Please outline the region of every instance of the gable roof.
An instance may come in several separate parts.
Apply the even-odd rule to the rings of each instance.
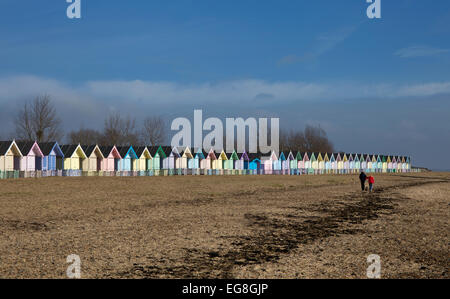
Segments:
[[[165,156],[164,158],[169,157],[172,153],[180,155],[179,154],[178,152],[175,147],[174,149],[170,146],[161,146],[162,151],[164,152]],[[176,149],[176,153],[175,151]]]
[[[44,156],[49,156],[52,151],[54,150],[59,157],[64,157],[64,155],[58,143],[56,142],[42,142],[38,144]]]
[[[20,150],[15,141],[0,141],[0,155],[5,155],[13,145],[16,147],[19,152],[21,156],[23,156],[22,152]]]
[[[213,148],[211,148],[206,157],[211,159],[212,157],[215,161],[217,158],[217,156]]]
[[[110,155],[114,148],[115,150],[116,148],[116,150],[120,157],[121,159],[120,153],[118,152],[116,147],[114,146],[99,146],[99,148],[102,153],[104,157],[108,157]]]
[[[43,155],[42,152],[36,142],[32,141],[17,141],[16,144],[19,149],[23,155],[28,155],[34,146],[36,145],[41,155]]]
[[[118,150],[121,157],[124,158],[129,154],[130,154],[130,156],[134,155],[134,157],[131,157],[135,159],[137,158],[136,152],[135,152],[133,147],[131,146],[124,146],[120,147],[117,147],[117,151]]]
[[[61,149],[64,155],[64,157],[69,158],[72,156],[79,146],[80,145],[63,145],[62,144]],[[81,146],[80,148],[82,149]]]
[[[261,160],[261,154],[259,153],[251,153],[247,154],[248,157],[250,162],[254,161],[255,160]]]
[[[85,153],[87,157],[90,157],[95,150],[97,147],[103,159],[105,156],[97,145],[82,145],[81,147]]]
[[[240,158],[238,159],[243,160],[245,161],[246,159],[248,162],[249,158],[249,157],[246,151],[242,152],[244,153],[237,153]]]
[[[147,150],[151,157],[151,154],[149,150],[146,146],[137,146],[139,147],[135,147],[134,149],[137,156],[138,157],[140,158],[144,153]]]

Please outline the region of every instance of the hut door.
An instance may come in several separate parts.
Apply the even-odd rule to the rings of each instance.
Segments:
[[[20,170],[20,157],[16,156],[14,156],[14,162],[13,169],[16,170]]]
[[[38,171],[42,170],[42,158],[40,157],[35,157],[35,170]]]

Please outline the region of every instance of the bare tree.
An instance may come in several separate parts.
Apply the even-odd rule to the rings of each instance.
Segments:
[[[70,132],[69,135],[69,142],[72,144],[77,144],[79,143],[83,145],[92,145],[99,144],[101,143],[103,139],[103,134],[95,130],[82,128],[78,130]]]
[[[280,151],[298,150],[304,152],[334,152],[334,147],[332,143],[329,139],[324,129],[319,126],[313,126],[307,125],[303,131],[298,131],[292,130],[288,132],[284,131],[280,132]]]
[[[332,143],[329,139],[324,129],[319,126],[315,127],[307,125],[304,132],[305,140],[305,148],[310,152],[334,152],[334,147]]]
[[[61,136],[60,127],[61,122],[57,115],[56,110],[52,103],[49,95],[37,96],[31,103],[25,101],[23,108],[19,110],[18,114],[15,120],[17,138],[24,140],[41,142],[58,140]]]
[[[144,144],[154,146],[158,145],[162,145],[165,141],[166,131],[166,124],[162,117],[158,116],[151,117],[147,117],[144,121],[142,132],[141,137],[142,135],[142,140]]]
[[[138,134],[136,130],[135,119],[132,119],[129,115],[127,118],[123,118],[118,112],[109,114],[105,121],[104,131],[103,133],[102,144],[119,145],[128,145],[133,144],[135,145],[139,143],[139,138]]]

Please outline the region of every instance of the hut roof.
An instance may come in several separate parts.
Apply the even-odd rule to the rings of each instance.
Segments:
[[[17,141],[16,143],[20,151],[25,155],[26,155],[30,152],[33,147],[35,143],[34,141]]]
[[[61,149],[65,157],[71,157],[78,147],[80,145],[63,145],[62,144]]]
[[[38,143],[39,147],[41,150],[44,156],[49,156],[53,149],[57,148],[57,152],[59,152],[59,154],[63,156],[63,154],[57,142],[40,142],[42,143]]]
[[[13,142],[14,141],[0,141],[0,155],[5,155],[8,150],[11,146]]]
[[[141,157],[147,147],[145,146],[139,146],[134,148],[135,152],[138,157]]]
[[[104,157],[108,157],[110,154],[114,147],[115,146],[99,146],[99,148],[102,153]]]
[[[81,146],[87,157],[88,156],[89,158],[94,151],[97,146],[95,145],[83,145]]]

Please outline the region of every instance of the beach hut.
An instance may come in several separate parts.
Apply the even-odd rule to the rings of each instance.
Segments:
[[[99,148],[104,158],[101,162],[101,168],[100,168],[104,175],[109,176],[114,176],[117,171],[119,171],[119,163],[122,158],[120,155],[119,151],[117,150],[116,146],[100,146]]]
[[[239,157],[235,150],[232,153],[227,155],[228,160],[225,163],[225,170],[231,174],[237,174],[236,167],[239,163]]]
[[[188,169],[192,169],[188,165],[194,163],[191,161],[195,158],[189,146],[185,148],[179,150],[179,157],[176,159],[175,164],[177,165],[175,165],[177,169],[181,169],[181,174],[186,175],[188,174]]]
[[[137,175],[136,171],[138,171],[133,168],[135,165],[134,161],[139,158],[138,157],[133,147],[131,146],[120,146],[116,148],[119,152],[119,153],[122,158],[119,162],[119,172],[120,170],[122,176],[132,176]]]
[[[22,154],[15,141],[0,141],[0,178],[18,178],[20,169],[20,162],[23,155]]]
[[[371,163],[371,170],[374,174],[375,173],[377,172],[378,164],[376,155],[370,155]]]
[[[261,160],[262,166],[261,166],[263,170],[260,174],[273,174],[274,172],[274,165],[278,165],[278,159],[277,155],[275,151],[272,151],[269,156],[261,156]]]
[[[319,163],[317,159],[318,153],[311,152],[310,157],[311,164],[312,174],[318,174],[319,168]]]
[[[406,158],[407,157],[402,156],[402,172],[405,173],[407,169]]]
[[[397,170],[397,158],[394,156],[392,156],[392,171],[394,174]]]
[[[152,157],[151,168],[153,171],[153,175],[162,175],[163,173],[164,160],[166,157],[165,153],[162,147],[163,146],[149,146],[148,149]]]
[[[134,163],[133,168],[137,171],[140,176],[148,176],[153,175],[152,170],[152,157],[149,150],[147,146],[138,146],[134,148],[134,149],[138,159],[134,160]]]
[[[80,144],[76,145],[64,145],[60,147],[64,155],[63,172],[63,176],[81,176],[83,170],[83,162],[87,157],[82,148]]]
[[[393,166],[392,158],[394,157],[390,156],[387,156],[387,172],[390,173],[392,172]]]
[[[314,169],[312,167],[312,162],[311,160],[312,154],[305,152],[304,157],[304,174],[312,174],[314,173]]]
[[[359,173],[361,170],[360,156],[357,154],[355,154],[353,155],[354,159],[354,173]]]
[[[329,174],[332,172],[331,169],[331,163],[330,158],[329,158],[331,154],[330,153],[326,153],[323,155],[324,165],[324,173]]]
[[[324,174],[325,170],[325,162],[323,157],[321,153],[318,153],[317,155],[318,169],[318,173],[320,174]]]
[[[82,162],[82,167],[83,171],[86,171],[88,176],[91,176],[98,175],[101,170],[101,165],[103,158],[104,160],[104,156],[103,154],[98,146],[99,145],[83,145],[81,146],[87,158]]]
[[[370,154],[366,155],[367,168],[366,171],[370,173],[371,171],[372,173],[372,155],[368,155]]]
[[[297,175],[304,174],[302,173],[305,168],[305,162],[303,161],[303,157],[304,157],[302,153],[298,151],[297,152],[296,156],[295,154],[296,165],[294,169],[295,169],[295,174]]]
[[[403,164],[402,158],[401,156],[397,156],[397,172],[400,173],[402,172],[402,162]]]
[[[289,151],[288,156],[287,154],[285,165],[283,168],[285,172],[285,174],[292,175],[294,175],[294,172],[297,167],[297,161],[295,157],[292,152],[293,151]]]
[[[383,166],[382,159],[380,155],[378,155],[376,156],[377,164],[377,172],[380,173],[382,172]]]
[[[192,150],[194,157],[188,166],[188,167],[192,169],[192,173],[196,175],[200,175],[201,173],[201,166],[202,162],[205,163],[206,159],[207,154],[203,150],[202,148],[198,148],[197,150],[193,149]]]
[[[406,157],[406,166],[407,172],[410,172],[411,170],[411,159],[410,157]]]
[[[338,168],[336,159],[336,155],[337,154],[331,153],[327,156],[329,157],[330,169],[330,173],[336,174],[338,172]]]
[[[214,174],[215,170],[215,165],[217,158],[216,154],[213,148],[212,147],[208,153],[207,152],[206,158],[203,165],[204,173],[205,174],[210,175]]]
[[[284,152],[280,152],[278,158],[278,159],[273,161],[273,174],[281,174],[283,169],[283,164],[286,160],[286,158]]]
[[[342,174],[344,172],[344,168],[343,153],[337,153],[336,155],[337,171],[338,174]]]
[[[20,150],[23,155],[20,162],[20,170],[23,174],[24,177],[37,177],[37,172],[42,170],[42,159],[44,155],[39,147],[38,143],[33,141],[28,142],[26,141],[18,141],[16,143]]]
[[[208,164],[209,160],[207,159],[208,155],[208,153],[201,148],[197,150],[196,157],[198,157],[199,164],[198,169],[198,174],[202,174],[205,175],[207,174]]]
[[[371,168],[372,164],[371,159],[369,154],[366,154],[364,155],[366,166],[364,170],[365,171],[369,173],[371,172]]]
[[[343,173],[346,174],[350,173],[350,169],[349,162],[348,154],[344,153],[342,154],[343,168]]]
[[[354,169],[355,165],[354,162],[354,158],[353,154],[347,154],[349,163],[349,173],[354,173]]]
[[[367,169],[367,164],[366,155],[362,154],[361,154],[359,158],[360,160],[360,169],[361,167],[360,171],[366,171]]]
[[[381,156],[382,164],[382,172],[384,173],[388,172],[388,161],[387,163],[388,157],[384,155]]]
[[[180,159],[182,157],[181,156],[177,148],[178,147],[164,146],[160,148],[162,148],[163,152],[164,150],[165,157],[163,160],[163,174],[166,175],[181,175],[182,173],[182,168],[180,167],[182,163]]]
[[[261,154],[255,153],[250,153],[248,154],[249,164],[249,174],[256,175],[260,174],[264,174],[264,165],[261,160]]]
[[[39,147],[44,155],[42,159],[42,166],[43,176],[55,176],[57,175],[62,176],[63,164],[64,155],[58,143],[56,142],[45,142],[39,143]]]
[[[245,149],[243,153],[237,153],[239,160],[235,161],[234,168],[238,174],[248,174],[247,171],[249,168],[249,158],[247,152],[246,153]]]
[[[228,158],[223,149],[220,154],[217,156],[217,160],[214,161],[213,169],[214,169],[217,175],[223,175],[224,171],[224,165]]]

